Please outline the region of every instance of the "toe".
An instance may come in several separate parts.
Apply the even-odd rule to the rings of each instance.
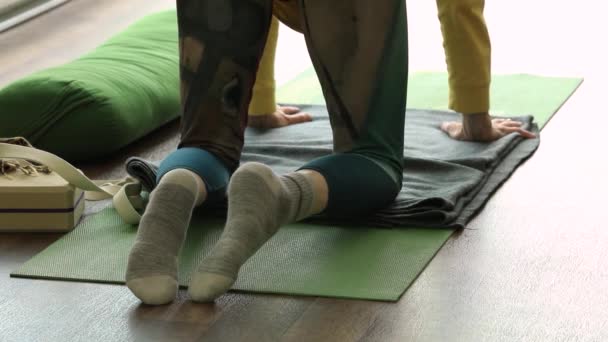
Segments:
[[[167,304],[173,301],[177,293],[178,287],[176,280],[169,276],[152,276],[148,277],[138,278],[127,281],[127,285],[131,292],[144,303],[150,305],[162,305]]]
[[[189,287],[189,294],[193,301],[200,302],[211,302],[227,292],[231,287],[235,281],[233,278],[223,275],[212,273],[197,272],[193,277]]]

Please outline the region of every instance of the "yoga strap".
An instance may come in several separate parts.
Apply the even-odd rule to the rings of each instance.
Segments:
[[[129,224],[137,224],[141,218],[141,214],[137,211],[144,209],[144,202],[140,195],[141,191],[141,184],[136,180],[130,177],[126,177],[120,180],[98,180],[94,181],[85,176],[82,172],[61,158],[45,151],[30,147],[14,145],[12,144],[0,143],[0,158],[25,159],[45,164],[47,166],[72,185],[85,191],[85,199],[95,201],[112,198],[114,207],[124,221]]]

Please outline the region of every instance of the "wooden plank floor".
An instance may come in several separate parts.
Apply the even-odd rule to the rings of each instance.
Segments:
[[[495,71],[514,72],[522,71],[585,76],[586,82],[543,131],[541,148],[490,201],[484,211],[463,231],[452,237],[397,304],[360,301],[242,294],[228,294],[213,305],[194,304],[186,300],[184,292],[170,307],[141,306],[125,287],[117,286],[8,278],[10,272],[61,236],[57,234],[0,234],[0,341],[322,341],[599,341],[608,340],[608,213],[605,196],[608,192],[608,166],[605,139],[608,123],[605,107],[608,54],[601,47],[608,29],[601,3],[583,0],[572,6],[571,2],[513,0],[488,3],[487,15],[493,37]],[[172,6],[169,0],[76,0],[0,36],[0,86],[37,69],[61,63],[89,50],[145,13]],[[432,16],[433,2],[409,1],[412,63],[415,67],[443,67],[437,25]],[[93,178],[120,176],[123,159],[132,154],[160,158],[174,146],[176,125],[170,125],[111,159],[81,166]],[[432,45],[421,37],[435,37]]]

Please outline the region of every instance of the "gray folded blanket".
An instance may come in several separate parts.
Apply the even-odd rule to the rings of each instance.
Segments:
[[[461,116],[452,112],[421,110],[408,110],[406,114],[404,160],[403,188],[392,205],[367,217],[335,221],[322,216],[314,217],[310,221],[321,221],[325,223],[387,227],[417,227],[462,228],[480,211],[491,196],[522,162],[532,155],[540,143],[539,139],[525,139],[513,134],[492,143],[463,142],[453,140],[438,128],[443,121],[459,121]],[[242,162],[256,161],[266,164],[278,173],[291,172],[314,158],[332,153],[331,128],[325,106],[301,106],[302,110],[312,113],[313,122],[264,131],[247,128]],[[133,156],[127,162],[126,166],[128,174],[140,180],[147,190],[154,188],[158,162],[151,162]],[[523,122],[523,128],[537,132],[539,131],[531,116],[512,118]]]

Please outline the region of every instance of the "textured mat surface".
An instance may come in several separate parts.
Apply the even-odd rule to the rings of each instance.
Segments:
[[[315,225],[294,224],[285,227],[244,266],[234,289],[246,291],[384,300],[396,300],[408,285],[424,267],[451,233],[451,230],[431,231],[422,229],[392,230],[367,228],[357,229]],[[124,274],[129,250],[135,236],[136,228],[122,223],[113,209],[105,209],[85,222],[72,232],[36,256],[13,275],[50,279],[64,279],[110,283],[124,283]],[[223,224],[222,219],[211,219],[198,216],[193,220],[180,261],[180,284],[187,285],[191,271],[219,237]]]
[[[352,228],[305,224],[295,224],[285,227],[244,266],[234,289],[246,291],[392,301],[397,300],[415,279],[454,231],[449,229],[402,229]],[[12,276],[112,283],[123,283],[127,255],[135,234],[135,227],[122,224],[112,209],[106,209],[88,220],[15,271]],[[533,115],[541,127],[580,84],[580,79],[557,79],[521,75],[517,76],[499,76],[494,78],[493,95],[495,114],[524,113]],[[219,236],[222,220],[206,218],[197,215],[192,224],[181,259],[180,279],[181,285],[188,284],[189,272]],[[447,101],[440,95],[445,87],[445,74],[415,74],[410,83],[411,91],[408,100],[410,107],[440,108]],[[315,84],[306,73],[281,89],[280,98],[283,102],[318,103],[305,84]],[[295,98],[308,91],[308,98]]]
[[[493,75],[491,90],[492,115],[518,115],[531,114],[540,126],[544,125],[580,84],[583,79],[577,78],[564,78],[546,77],[524,74],[517,74],[513,75]],[[448,99],[447,74],[439,72],[417,72],[410,75],[408,89],[407,108],[414,108],[443,110],[447,109]],[[314,70],[311,68],[301,74],[278,89],[277,98],[283,103],[324,104],[323,95]]]

